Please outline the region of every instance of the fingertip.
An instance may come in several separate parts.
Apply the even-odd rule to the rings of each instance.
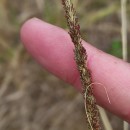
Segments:
[[[37,18],[32,18],[28,20],[22,25],[22,26],[20,30],[20,37],[24,44],[25,43],[27,43],[23,41],[26,40],[29,34],[33,28],[34,25],[37,24],[38,20],[39,21],[41,20]]]
[[[29,53],[46,69],[57,76],[66,81],[72,84],[75,84],[75,80],[77,80],[77,78],[78,72],[76,68],[76,65],[74,61],[73,49],[73,45],[71,41],[70,37],[67,32],[60,28],[45,22],[41,21],[42,20],[35,18],[33,18],[25,22],[21,28],[20,34],[22,43],[24,44],[24,46]],[[50,54],[54,53],[53,54],[53,55]]]

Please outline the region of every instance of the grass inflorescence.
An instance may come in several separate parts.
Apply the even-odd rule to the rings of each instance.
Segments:
[[[78,22],[78,19],[76,15],[76,12],[71,1],[72,0],[62,0],[62,2],[65,12],[65,14],[67,21],[69,29],[69,33],[73,43],[74,43],[75,49],[74,48],[75,59],[77,66],[78,70],[79,70],[81,82],[83,87],[83,93],[85,104],[85,108],[87,120],[88,128],[90,130],[101,130],[99,115],[99,111],[96,104],[96,101],[93,95],[92,85],[91,76],[90,72],[87,66],[86,65],[87,58],[87,54],[85,49],[82,44],[82,41],[80,31],[80,26]]]

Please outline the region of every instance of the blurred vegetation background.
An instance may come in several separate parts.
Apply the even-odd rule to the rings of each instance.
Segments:
[[[46,71],[37,64],[24,49],[20,41],[19,32],[22,25],[26,20],[32,17],[37,17],[42,19],[48,22],[61,27],[67,30],[66,22],[63,13],[64,13],[61,4],[60,0],[0,0],[0,130],[62,130],[77,130],[86,129],[84,109],[82,95],[81,95],[71,87],[68,87],[69,85],[60,80]],[[121,30],[120,0],[111,0],[79,0],[73,0],[75,6],[77,10],[82,32],[83,38],[98,48],[106,52],[116,56],[122,59]],[[121,130],[122,128],[122,120],[111,114],[108,112],[108,116],[112,125],[114,129]],[[128,23],[128,34],[130,36],[130,1],[127,5]],[[128,42],[130,42],[130,38],[128,35]],[[128,46],[128,51],[130,48],[130,46]]]

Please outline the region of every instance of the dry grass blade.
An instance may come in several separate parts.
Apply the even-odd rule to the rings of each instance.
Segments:
[[[38,6],[39,11],[42,11],[44,6],[44,2],[46,1],[43,0],[36,0],[37,8]]]
[[[9,65],[10,68],[9,71],[6,72],[5,77],[3,80],[2,85],[1,83],[0,93],[0,97],[2,97],[6,90],[7,90],[8,86],[11,81],[13,77],[13,74],[15,70],[18,65],[18,60],[20,55],[21,49],[22,51],[22,47],[23,46],[19,45],[14,55],[14,56]]]
[[[103,108],[99,107],[100,114],[102,119],[103,124],[105,128],[105,130],[113,130],[109,120],[105,111]]]
[[[127,48],[127,21],[126,10],[126,6],[127,0],[121,0],[121,15],[122,19],[121,17],[122,23],[122,31],[121,29],[122,35],[122,44],[123,56],[123,60],[127,61],[128,57],[126,56],[128,55]]]
[[[82,21],[88,21],[86,23],[88,24],[86,25],[90,25],[88,26],[92,25],[97,22],[112,14],[115,12],[117,12],[119,9],[119,5],[118,7],[117,3],[113,3],[113,4],[105,8],[101,9],[96,12],[93,12],[91,13],[87,16],[83,18],[84,20]]]
[[[127,54],[128,56],[127,47],[127,21],[126,10],[126,6],[127,0],[121,0],[121,13],[122,27],[122,32],[121,30],[122,34],[122,46],[123,60],[126,61],[127,61],[128,57]],[[128,123],[124,121],[124,130],[129,130],[129,124]]]

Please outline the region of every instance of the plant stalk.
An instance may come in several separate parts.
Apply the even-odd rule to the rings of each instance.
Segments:
[[[122,24],[122,31],[121,29],[122,35],[122,46],[123,60],[126,61],[128,60],[128,56],[126,55],[128,55],[127,48],[127,21],[126,10],[126,6],[127,0],[121,0],[121,18],[122,22],[121,20]]]
[[[122,31],[122,48],[123,60],[126,61],[128,60],[128,56],[127,45],[128,44],[127,41],[127,23],[126,8],[127,0],[121,0],[121,16],[122,28],[121,33]],[[123,125],[125,126],[123,126],[124,130],[128,130],[129,128],[129,124],[128,123],[124,121]]]

